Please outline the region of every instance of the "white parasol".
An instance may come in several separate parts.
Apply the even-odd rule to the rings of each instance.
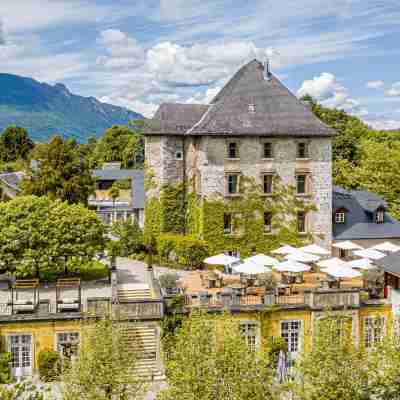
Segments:
[[[362,259],[358,259],[350,261],[347,264],[348,267],[357,269],[368,270],[376,268],[372,263],[370,259],[364,258],[360,258]]]
[[[327,256],[331,254],[332,253],[328,250],[320,246],[315,244],[310,244],[312,245],[305,246],[298,249],[300,251],[312,254],[322,256]]]
[[[310,271],[311,267],[307,265],[300,262],[298,262],[294,260],[288,260],[283,262],[282,262],[277,266],[274,267],[274,269],[280,272],[286,272],[297,273]]]
[[[230,265],[239,261],[241,260],[238,258],[223,254],[219,254],[214,256],[206,258],[204,261],[204,263],[212,265],[223,265],[225,266]]]
[[[337,248],[344,250],[359,250],[363,249],[363,247],[353,242],[349,241],[345,241],[341,242],[335,243],[331,246]]]
[[[308,263],[311,262],[311,263],[319,261],[321,257],[312,254],[306,253],[298,250],[289,254],[284,257],[285,259]]]
[[[245,260],[244,262],[232,268],[234,272],[243,274],[254,275],[270,273],[273,271],[271,269],[263,265],[258,264],[251,261],[247,261]]]
[[[245,259],[244,261],[250,261],[255,263],[258,264],[266,266],[272,266],[280,264],[278,263],[280,262],[276,259],[272,257],[262,254],[258,254],[256,255],[255,255]]]
[[[347,262],[346,262],[341,259],[334,257],[332,258],[331,258],[317,262],[317,265],[322,268],[326,268],[338,266],[346,266],[347,264]]]
[[[324,272],[329,275],[339,279],[342,278],[354,278],[362,276],[363,275],[359,272],[354,270],[347,266],[342,266],[336,265],[338,266],[327,267],[329,268],[324,268],[323,271]]]
[[[382,243],[381,243],[372,247],[371,249],[374,250],[385,252],[396,252],[400,251],[400,246],[394,244],[390,242],[384,242]]]
[[[368,249],[364,249],[362,250],[358,250],[353,252],[353,254],[359,257],[363,258],[367,258],[373,260],[377,260],[385,257],[387,255],[383,253],[376,250]]]
[[[272,251],[271,252],[272,254],[276,254],[283,255],[289,254],[295,251],[298,251],[298,249],[292,246],[288,245],[283,245],[285,246],[279,247],[279,248]]]

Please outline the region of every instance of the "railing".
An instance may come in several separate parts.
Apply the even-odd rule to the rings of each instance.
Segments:
[[[329,289],[331,290],[312,291],[307,294],[307,304],[310,308],[315,309],[335,308],[348,307],[352,308],[360,306],[360,290],[356,289],[339,289],[335,290]]]
[[[163,316],[163,302],[160,300],[137,300],[128,302],[125,303],[115,304],[112,306],[114,313],[123,318],[146,319],[161,319]]]
[[[275,296],[275,304],[282,305],[305,305],[305,296],[303,295],[291,295],[289,296]]]

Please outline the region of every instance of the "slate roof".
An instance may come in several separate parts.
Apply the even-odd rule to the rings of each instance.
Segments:
[[[374,264],[375,264],[380,267],[385,271],[389,273],[391,273],[400,277],[400,252],[395,252],[397,253],[391,253],[383,258],[382,258],[378,260],[374,260]]]
[[[21,171],[19,172],[6,173],[0,174],[0,181],[1,181],[13,189],[17,191],[20,191],[20,184],[23,179],[26,175],[24,172]]]
[[[374,222],[374,213],[381,208],[386,210],[388,206],[386,202],[376,194],[365,191],[351,191],[338,187],[333,187],[333,212],[344,209],[346,212],[345,224],[340,224],[333,222],[333,240],[340,240],[375,239],[387,239],[400,238],[400,222],[393,218],[389,213],[385,212],[384,223],[378,224]]]
[[[111,180],[132,179],[132,209],[144,209],[145,198],[144,187],[144,170],[115,169],[97,169],[92,171],[92,176],[100,180]]]
[[[337,133],[327,126],[315,116],[309,108],[299,100],[272,74],[269,79],[265,79],[263,64],[255,59],[241,68],[225,86],[213,100],[209,106],[180,104],[162,104],[150,123],[151,128],[147,130],[147,134],[197,135],[262,136],[308,137],[317,136],[332,136]],[[249,111],[249,104],[254,108],[254,112]]]

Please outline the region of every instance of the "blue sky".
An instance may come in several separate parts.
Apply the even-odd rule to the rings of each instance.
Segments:
[[[162,101],[207,102],[242,64],[256,57],[262,60],[268,56],[271,60],[273,72],[296,94],[309,93],[327,106],[343,108],[379,128],[400,128],[400,76],[399,67],[400,45],[400,0],[212,0],[0,0],[0,71],[28,76],[50,83],[63,82],[73,92],[131,108],[150,116]]]

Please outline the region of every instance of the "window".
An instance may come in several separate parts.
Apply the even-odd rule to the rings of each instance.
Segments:
[[[264,194],[272,194],[273,188],[273,175],[271,174],[267,174],[263,175],[263,190]]]
[[[297,224],[298,232],[301,233],[306,233],[306,213],[303,211],[301,211],[297,213]]]
[[[345,212],[343,211],[339,211],[341,212],[336,212],[335,215],[335,223],[342,224],[346,223],[345,222]]]
[[[9,350],[11,354],[11,368],[30,368],[32,365],[32,340],[31,335],[13,335],[9,337]]]
[[[288,353],[297,353],[300,348],[300,339],[301,321],[281,321],[281,337],[286,341],[288,348]]]
[[[297,144],[297,158],[302,159],[308,158],[308,147],[307,143],[303,142],[301,142]]]
[[[274,158],[273,157],[273,152],[272,143],[270,142],[265,142],[263,145],[263,158],[268,159]]]
[[[272,213],[267,211],[265,212],[264,213],[264,230],[266,233],[270,233],[272,230]]]
[[[385,325],[385,321],[384,317],[364,317],[364,335],[365,347],[368,348],[374,347],[374,346],[382,341],[384,336]]]
[[[297,175],[296,178],[296,180],[297,194],[306,194],[307,192],[307,175]]]
[[[231,142],[229,143],[228,144],[228,158],[230,159],[234,159],[239,158],[238,150],[238,146],[236,142]]]
[[[383,224],[384,222],[385,211],[383,209],[379,209],[378,211],[377,209],[376,216],[376,223],[379,224]]]
[[[231,250],[227,252],[228,255],[232,257],[239,258],[240,258],[240,252],[236,250]]]
[[[339,258],[344,259],[348,258],[347,257],[347,250],[343,249],[339,249]]]
[[[229,234],[232,233],[232,214],[228,213],[225,213],[224,216],[224,232],[225,234]]]
[[[256,108],[255,104],[250,104],[249,103],[248,108],[249,113],[254,113],[256,112]]]
[[[251,351],[255,351],[257,349],[259,341],[259,327],[257,323],[253,323],[251,322],[249,323],[241,323],[240,326],[240,331],[246,342],[248,346]]]
[[[227,188],[228,194],[237,194],[238,192],[238,174],[229,174],[227,177]]]
[[[79,332],[63,332],[61,333],[57,333],[57,350],[62,360],[66,359],[71,360],[77,353],[77,349],[79,341]]]

